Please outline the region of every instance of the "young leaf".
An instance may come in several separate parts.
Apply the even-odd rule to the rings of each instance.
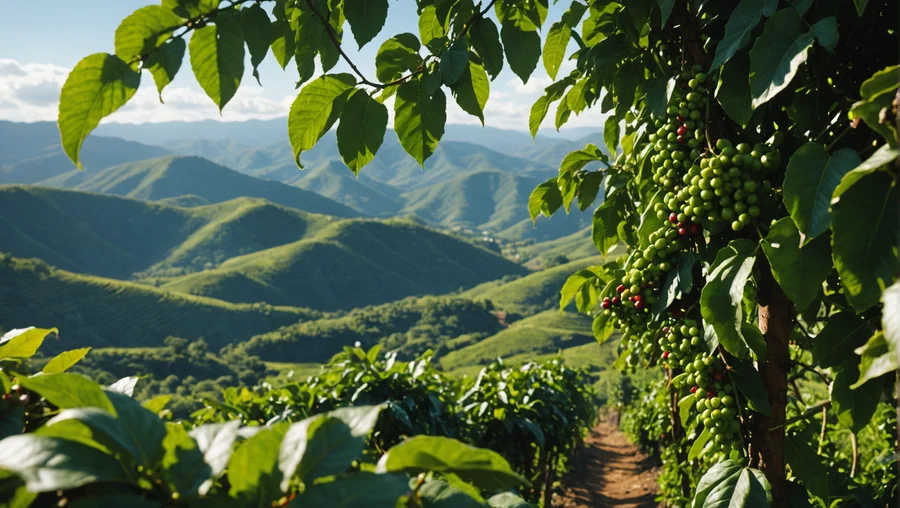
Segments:
[[[107,482],[118,483],[131,483],[129,477],[117,459],[94,448],[68,439],[30,434],[7,437],[0,442],[0,468],[18,475],[23,479],[28,490],[32,492],[49,492],[72,489],[91,483]]]
[[[756,243],[746,239],[738,239],[731,242],[724,248],[719,251],[707,275],[707,281],[701,292],[700,305],[704,322],[712,324],[720,343],[730,353],[740,358],[746,358],[748,351],[747,344],[741,333],[741,324],[743,320],[743,312],[741,306],[744,288],[748,281],[755,259]]]
[[[241,30],[250,54],[251,65],[253,66],[253,75],[261,86],[258,70],[258,66],[264,59],[272,42],[272,23],[264,9],[257,2],[241,11]]]
[[[831,409],[837,416],[838,421],[841,426],[848,428],[855,433],[859,433],[871,420],[876,410],[882,391],[882,384],[873,380],[865,383],[855,389],[850,388],[858,380],[860,373],[858,368],[854,365],[845,368],[836,374],[831,387],[831,399],[832,405]]]
[[[790,465],[792,471],[808,490],[827,502],[829,493],[828,478],[828,473],[815,449],[809,445],[806,438],[796,435],[788,435],[785,439],[785,462]]]
[[[388,82],[398,79],[407,71],[414,70],[424,62],[418,53],[421,46],[415,35],[408,33],[401,33],[385,41],[378,50],[375,60],[377,78],[383,82]]]
[[[182,26],[185,20],[171,10],[159,5],[148,5],[137,10],[123,20],[115,32],[115,55],[135,68],[140,59],[149,55],[172,35],[173,31]]]
[[[446,99],[442,90],[438,90],[430,97],[426,92],[426,85],[418,76],[410,79],[398,88],[394,106],[395,112],[394,129],[403,148],[423,167],[425,161],[432,155],[444,133],[444,128],[446,120]]]
[[[537,217],[542,214],[549,217],[562,206],[562,197],[560,193],[556,178],[552,178],[536,187],[529,197],[528,208],[530,216],[533,222]]]
[[[88,407],[100,408],[115,415],[116,411],[103,389],[96,383],[81,375],[72,373],[57,373],[20,379],[20,384],[29,390],[38,393],[48,401],[61,409]]]
[[[353,91],[343,108],[336,134],[338,149],[345,164],[356,174],[373,159],[382,143],[388,120],[388,113],[387,108],[364,91],[358,89]]]
[[[500,34],[508,63],[513,71],[525,84],[536,67],[541,54],[541,42],[539,34],[533,30],[527,30],[510,20],[502,21]]]
[[[88,134],[99,124],[100,120],[114,112],[126,103],[136,92],[140,84],[140,74],[132,69],[127,63],[116,56],[103,53],[97,53],[84,58],[75,67],[68,76],[60,95],[58,123],[64,150],[78,168],[82,168],[79,157],[81,147]]]
[[[479,63],[470,59],[465,70],[453,87],[453,92],[457,103],[463,111],[479,118],[484,126],[484,109],[490,94],[490,82],[484,67]]]
[[[398,504],[398,500],[409,491],[408,481],[400,475],[377,474],[366,472],[360,472],[341,477],[334,481],[316,484],[308,488],[292,502],[297,506],[345,508],[368,508],[378,506],[392,507]]]
[[[486,449],[473,447],[450,438],[433,436],[415,436],[391,448],[380,460],[377,467],[377,472],[416,474],[424,472],[452,473],[482,489],[503,490],[527,484],[526,480],[512,470],[508,462],[496,452]]]
[[[824,237],[816,238],[801,248],[801,236],[791,218],[785,217],[773,224],[761,245],[770,263],[774,277],[798,310],[805,310],[820,291],[822,283],[831,272],[833,267],[828,239]]]
[[[360,49],[371,40],[382,30],[386,20],[388,11],[388,0],[344,0],[344,4],[343,8],[345,17],[349,23],[355,39]]]
[[[166,42],[150,55],[143,66],[150,71],[156,85],[161,103],[163,102],[162,95],[162,91],[174,78],[181,66],[186,48],[186,44],[183,38],[177,38]]]
[[[419,19],[418,24],[421,42],[427,46],[433,39],[438,39],[445,36],[444,25],[437,15],[435,6],[429,5],[422,9]]]
[[[800,65],[806,61],[807,53],[814,40],[813,34],[802,32],[801,17],[794,8],[786,8],[777,12],[767,21],[764,32],[756,42],[750,52],[750,85],[753,109],[757,108],[771,99],[790,84]]]
[[[855,359],[852,352],[866,342],[871,333],[863,320],[850,312],[841,312],[831,316],[820,333],[814,339],[812,350],[813,358],[817,364],[823,367],[842,367],[847,361]]]
[[[231,456],[228,462],[228,478],[230,485],[229,495],[237,500],[241,506],[269,506],[283,495],[280,486],[282,479],[278,466],[279,448],[287,428],[285,424],[264,428],[240,445]]]
[[[832,195],[845,174],[862,163],[855,150],[847,148],[838,149],[830,157],[821,144],[810,142],[800,147],[791,157],[787,165],[783,187],[785,204],[798,228],[806,238],[814,238],[825,232],[831,225],[829,210]]]
[[[244,71],[244,40],[240,25],[234,15],[226,11],[216,15],[215,25],[208,25],[194,31],[189,42],[190,61],[195,76],[208,97],[222,110],[235,94],[240,84]]]
[[[87,347],[68,351],[61,353],[49,361],[41,371],[45,374],[52,374],[66,371],[67,370],[84,358],[91,349],[90,347]]]
[[[11,358],[24,359],[32,357],[38,350],[47,336],[52,333],[58,335],[58,330],[56,328],[46,329],[31,327],[21,329],[14,329],[4,334],[0,340],[0,360],[10,359]]]
[[[896,219],[896,211],[900,209],[900,189],[888,172],[875,172],[861,179],[840,196],[832,205],[832,248],[834,261],[842,282],[847,300],[858,311],[866,310],[878,302],[882,288],[887,287],[893,282],[893,271],[897,265],[897,246],[900,242],[900,227]]]
[[[729,116],[737,123],[743,126],[747,125],[753,113],[752,102],[749,81],[749,71],[750,59],[748,51],[741,51],[724,66],[716,93],[716,98]]]
[[[288,119],[288,131],[296,163],[302,168],[300,157],[303,151],[313,148],[319,139],[330,129],[340,116],[348,95],[356,83],[355,78],[349,74],[326,74],[312,81],[305,86],[292,104]]]
[[[499,75],[503,68],[503,48],[500,41],[500,36],[495,23],[489,18],[479,18],[474,22],[469,31],[469,36],[472,47],[480,57],[485,69],[493,81]]]
[[[729,17],[725,27],[725,33],[723,38],[716,47],[716,52],[710,70],[714,71],[730,60],[733,55],[740,49],[746,46],[750,41],[750,34],[753,29],[758,24],[766,10],[773,10],[777,0],[741,0]]]

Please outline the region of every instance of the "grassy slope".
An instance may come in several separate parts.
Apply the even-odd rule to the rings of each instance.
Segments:
[[[66,349],[82,346],[110,347],[159,346],[167,336],[173,335],[189,339],[205,338],[212,348],[247,339],[251,336],[301,320],[316,318],[321,314],[306,309],[232,304],[223,301],[180,294],[132,283],[76,274],[54,268],[38,260],[25,260],[0,254],[0,326],[9,329],[27,326],[56,327],[60,329],[62,341],[47,344],[52,349]]]
[[[256,197],[303,211],[342,217],[356,217],[358,213],[338,203],[314,193],[277,182],[264,180],[243,174],[198,157],[162,157],[111,167],[97,173],[73,172],[41,183],[50,186],[112,194],[153,201],[187,195],[195,195],[211,203],[217,203],[241,197]]]
[[[490,337],[463,348],[454,350],[440,358],[440,366],[446,370],[452,371],[461,367],[487,364],[499,357],[505,358],[525,354],[530,355],[554,353],[560,350],[582,345],[594,341],[591,329],[591,319],[585,316],[571,313],[560,314],[557,310],[549,310],[516,322],[506,329]]]
[[[504,310],[528,315],[558,306],[559,292],[567,278],[573,273],[588,266],[602,263],[602,259],[598,256],[575,261],[548,269],[532,273],[524,277],[509,282],[493,281],[484,283],[465,292],[461,296],[476,299],[487,299],[492,301],[494,305]]]
[[[173,269],[183,272],[202,268],[242,254],[298,240],[316,231],[330,221],[328,217],[304,213],[256,199],[242,198],[223,203],[195,208],[180,208],[113,196],[28,186],[0,186],[0,249],[19,257],[37,257],[63,269],[117,278],[129,278],[136,272],[158,272]]]
[[[510,274],[525,274],[525,269],[487,250],[406,221],[347,220],[331,224],[308,239],[228,260],[216,269],[176,279],[164,286],[171,290],[248,302],[257,301],[329,310],[346,309],[396,300],[413,295],[446,293]]]

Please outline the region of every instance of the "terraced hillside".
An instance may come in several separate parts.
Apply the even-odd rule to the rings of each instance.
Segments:
[[[171,290],[244,302],[265,301],[273,304],[290,305],[326,310],[347,309],[396,300],[412,295],[441,294],[472,287],[483,282],[508,275],[524,275],[525,269],[489,251],[411,222],[398,220],[382,221],[356,219],[335,222],[308,238],[289,244],[228,260],[216,269],[190,275],[168,282],[164,287]]]
[[[16,258],[0,253],[0,326],[6,329],[28,326],[60,328],[61,340],[46,344],[52,350],[69,349],[82,346],[123,347],[161,346],[165,338],[171,335],[193,340],[203,337],[212,348],[244,340],[252,336],[289,324],[321,317],[320,313],[304,309],[263,305],[235,304],[215,299],[191,296],[134,283],[77,274],[55,268],[39,260]]]
[[[303,211],[341,217],[358,217],[359,213],[320,195],[277,182],[251,177],[199,157],[169,156],[114,166],[99,172],[84,172],[74,171],[40,183],[47,186],[118,195],[138,199],[154,201],[188,195],[196,196],[211,204],[242,197],[256,197]]]

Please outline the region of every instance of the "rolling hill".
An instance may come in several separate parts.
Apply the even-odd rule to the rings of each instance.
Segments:
[[[164,287],[176,291],[242,302],[264,301],[272,304],[289,305],[327,310],[346,309],[396,300],[412,295],[441,294],[474,286],[485,281],[513,274],[526,274],[525,269],[487,250],[408,221],[397,220],[383,221],[355,219],[334,222],[312,236],[296,242],[228,260],[215,269],[189,275],[168,282]]]
[[[553,308],[558,308],[560,291],[567,278],[577,271],[603,262],[600,256],[577,260],[551,268],[531,273],[526,276],[511,281],[505,280],[490,281],[479,285],[462,293],[461,296],[477,300],[490,300],[496,306],[504,310],[520,314],[529,315]]]
[[[0,249],[19,257],[37,257],[66,270],[121,279],[131,278],[137,273],[175,272],[179,274],[211,267],[228,258],[298,240],[316,231],[333,219],[323,216],[305,213],[257,199],[243,198],[223,203],[194,208],[180,208],[115,196],[31,186],[0,186]]]
[[[168,156],[115,166],[93,173],[74,171],[43,182],[42,185],[110,194],[153,201],[189,195],[196,196],[210,203],[217,203],[241,197],[256,197],[303,211],[342,217],[358,217],[359,213],[317,194],[280,183],[251,177],[199,157]]]
[[[31,326],[60,328],[61,341],[49,341],[46,346],[51,351],[85,346],[108,347],[159,346],[168,335],[190,339],[204,338],[214,348],[244,340],[252,336],[289,324],[322,317],[320,313],[305,309],[229,303],[223,301],[180,294],[139,284],[77,274],[55,268],[39,260],[15,258],[0,252],[0,326],[7,329]]]
[[[75,166],[62,150],[59,134],[56,124],[51,122],[19,123],[0,121],[0,184],[30,184],[39,182],[73,170]],[[172,152],[164,148],[116,138],[97,136],[91,136],[86,139],[81,152],[81,160],[86,171],[92,173],[117,164],[167,155]]]

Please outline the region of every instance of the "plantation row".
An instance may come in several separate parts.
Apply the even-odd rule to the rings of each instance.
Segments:
[[[141,404],[131,397],[139,378],[129,376],[105,388],[81,375],[65,372],[89,353],[86,349],[64,352],[50,360],[40,372],[29,375],[29,360],[53,330],[33,328],[9,332],[0,343],[0,381],[5,395],[0,402],[0,497],[7,507],[44,506],[57,502],[74,506],[231,506],[363,507],[380,506],[526,507],[543,496],[547,507],[554,482],[597,415],[587,376],[554,360],[510,369],[497,362],[483,369],[475,380],[452,381],[434,371],[429,353],[409,363],[399,362],[394,352],[379,357],[380,349],[346,348],[316,377],[278,387],[230,388],[183,421],[174,421],[166,406],[172,396],[158,396]]]

